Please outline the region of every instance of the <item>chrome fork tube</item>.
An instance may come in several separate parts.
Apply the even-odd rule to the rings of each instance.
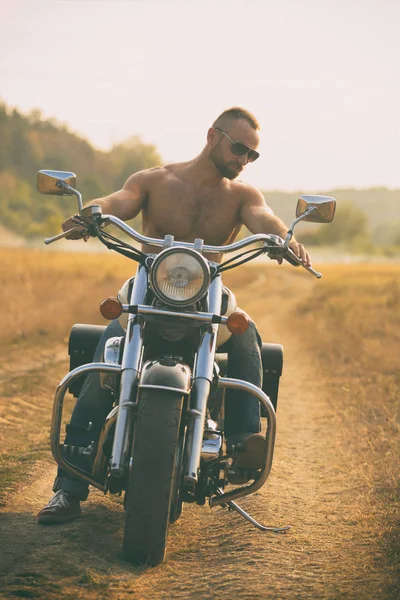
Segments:
[[[121,377],[119,407],[113,444],[111,461],[110,474],[115,477],[123,476],[125,466],[129,463],[129,458],[131,442],[131,437],[136,399],[137,384],[141,367],[143,343],[143,318],[129,313],[121,371]],[[144,303],[147,290],[147,272],[144,266],[139,266],[131,294],[130,303],[134,305]]]
[[[198,351],[194,374],[189,413],[190,416],[185,453],[184,481],[192,489],[198,480],[198,470],[200,463],[201,452],[208,399],[213,378],[214,362],[218,329],[217,323],[204,326]],[[211,283],[208,295],[208,311],[215,314],[220,315],[221,310],[222,288],[221,278],[217,277]]]

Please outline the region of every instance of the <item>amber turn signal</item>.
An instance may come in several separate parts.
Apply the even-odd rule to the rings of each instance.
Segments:
[[[228,317],[226,325],[229,331],[234,334],[242,334],[247,331],[249,324],[249,319],[245,313],[239,312],[234,312]]]
[[[110,297],[105,299],[101,302],[100,309],[101,315],[106,319],[110,320],[117,319],[122,313],[122,305],[118,298]]]

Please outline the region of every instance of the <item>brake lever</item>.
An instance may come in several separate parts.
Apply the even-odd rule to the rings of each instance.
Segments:
[[[302,260],[298,257],[296,255],[290,248],[286,248],[286,252],[283,256],[283,258],[289,262],[291,264],[295,266],[300,266],[302,267],[313,275],[318,279],[322,278],[322,273],[319,272],[315,270],[310,266],[304,264]]]
[[[82,229],[82,225],[79,225],[61,233],[55,236],[48,238],[45,239],[44,242],[47,246],[48,245],[65,237],[71,233],[79,230],[80,232]]]
[[[301,259],[289,248],[285,247],[280,243],[274,240],[269,240],[271,241],[265,246],[269,257],[272,259],[284,259],[292,265],[296,267],[301,266],[306,270],[319,279],[322,277],[322,274],[311,267],[303,263]],[[273,245],[269,246],[272,241]]]

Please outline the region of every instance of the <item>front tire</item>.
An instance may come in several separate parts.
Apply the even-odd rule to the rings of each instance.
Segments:
[[[125,499],[126,515],[123,548],[124,555],[131,563],[157,565],[164,560],[170,518],[172,490],[177,468],[176,460],[183,403],[183,397],[177,393],[150,389],[143,389],[140,393],[140,397],[133,444],[133,460]]]

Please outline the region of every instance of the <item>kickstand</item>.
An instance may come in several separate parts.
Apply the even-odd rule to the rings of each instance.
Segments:
[[[261,531],[267,531],[275,533],[286,533],[292,526],[277,527],[265,526],[260,524],[241,508],[238,504],[233,501],[229,501],[225,504],[220,505],[223,507],[226,507],[237,512],[244,518]],[[216,491],[217,495],[221,495],[224,493],[219,487]]]

